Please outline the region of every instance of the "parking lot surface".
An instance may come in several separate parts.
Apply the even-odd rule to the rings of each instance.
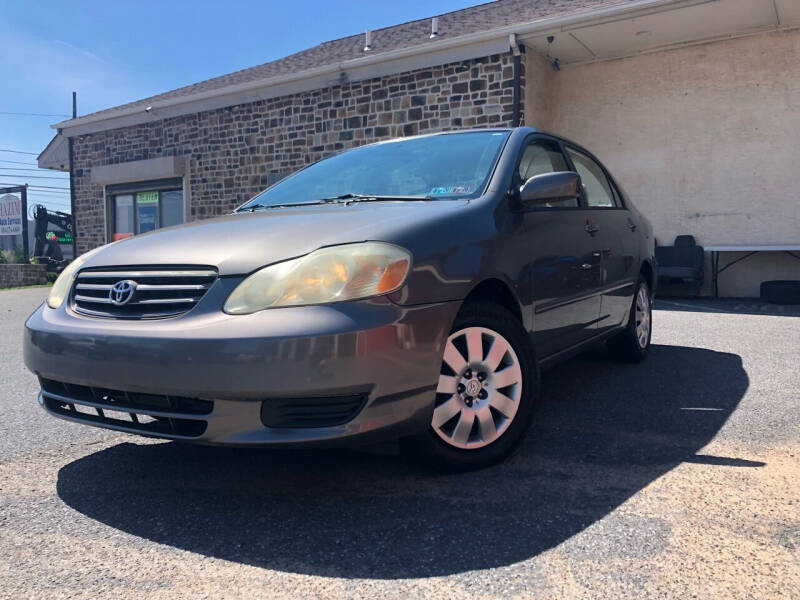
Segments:
[[[339,451],[272,451],[198,447],[141,438],[64,422],[46,415],[36,404],[37,381],[23,366],[20,341],[24,319],[47,295],[44,288],[0,292],[0,598],[222,598],[612,598],[635,597],[798,598],[800,575],[800,311],[739,301],[661,301],[656,305],[652,354],[643,365],[611,363],[601,347],[546,373],[536,420],[519,454],[500,466],[473,473],[447,476],[429,474],[391,453]]]

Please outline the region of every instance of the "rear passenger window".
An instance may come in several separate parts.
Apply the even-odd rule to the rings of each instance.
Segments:
[[[576,171],[580,175],[583,188],[587,201],[589,207],[613,208],[619,205],[616,200],[609,182],[604,172],[597,162],[584,154],[571,148],[567,147],[567,151],[574,164]]]
[[[569,170],[566,161],[557,144],[546,140],[536,140],[528,145],[523,152],[518,169],[519,181],[523,183],[532,177],[547,173],[565,171]],[[543,205],[547,207],[578,207],[578,198],[551,202]]]

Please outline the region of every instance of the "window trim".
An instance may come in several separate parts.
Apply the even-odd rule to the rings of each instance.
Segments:
[[[583,148],[573,143],[561,142],[564,149],[564,154],[568,157],[569,164],[574,172],[578,172],[568,150],[571,150],[592,160],[598,165],[605,176],[612,193],[612,200],[616,204],[613,206],[589,206],[588,199],[584,191],[581,185],[581,197],[587,210],[627,210],[622,195],[619,191],[618,187],[607,169],[601,161],[591,153]]]
[[[517,156],[514,166],[512,178],[512,185],[519,171],[520,164],[526,150],[529,145],[538,141],[551,142],[561,153],[567,167],[572,167],[572,163],[569,158],[564,148],[563,142],[558,138],[540,133],[536,133],[528,136],[524,139]],[[553,207],[541,206],[522,206],[517,199],[517,209],[524,212],[553,211],[576,211],[585,209],[583,193],[578,194],[578,202],[577,206],[557,206]],[[516,197],[519,190],[512,190]]]
[[[186,194],[183,177],[174,177],[155,180],[141,181],[108,185],[104,186],[104,207],[106,215],[106,242],[114,241],[113,239],[116,234],[116,197],[122,195],[133,195],[133,236],[140,235],[136,230],[138,225],[137,192],[154,191],[158,193],[158,226],[153,231],[162,228],[162,212],[163,208],[162,199],[162,192],[171,191],[181,191],[181,224],[187,222],[186,215]]]

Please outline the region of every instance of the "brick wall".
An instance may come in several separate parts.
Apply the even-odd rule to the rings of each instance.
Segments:
[[[275,174],[288,174],[309,163],[345,149],[378,140],[462,128],[512,125],[513,73],[511,54],[502,54],[356,82],[346,82],[328,88],[157,121],[75,138],[74,149],[77,245],[79,254],[104,243],[103,187],[91,183],[91,167],[172,155],[183,156],[187,163],[191,193],[190,219],[194,220],[224,214],[272,183]]]
[[[21,287],[21,286],[45,284],[47,281],[46,269],[44,265],[24,264],[0,264],[0,288]]]

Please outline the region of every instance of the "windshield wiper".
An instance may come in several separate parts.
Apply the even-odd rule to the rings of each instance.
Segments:
[[[429,195],[385,195],[363,194],[346,193],[338,196],[320,199],[320,202],[329,202],[347,204],[354,202],[389,201],[429,201],[434,199]]]
[[[425,195],[376,195],[347,193],[338,196],[322,198],[313,201],[296,203],[271,205],[267,204],[257,204],[241,208],[234,212],[254,212],[257,210],[275,209],[328,204],[341,204],[345,205],[355,202],[404,201],[428,201],[433,200],[433,196]]]
[[[308,206],[326,204],[332,203],[332,200],[322,199],[318,201],[296,203],[271,205],[267,204],[258,204],[247,206],[235,211],[236,213],[247,212],[254,212],[257,210],[278,209],[283,208],[289,208],[301,206]]]

